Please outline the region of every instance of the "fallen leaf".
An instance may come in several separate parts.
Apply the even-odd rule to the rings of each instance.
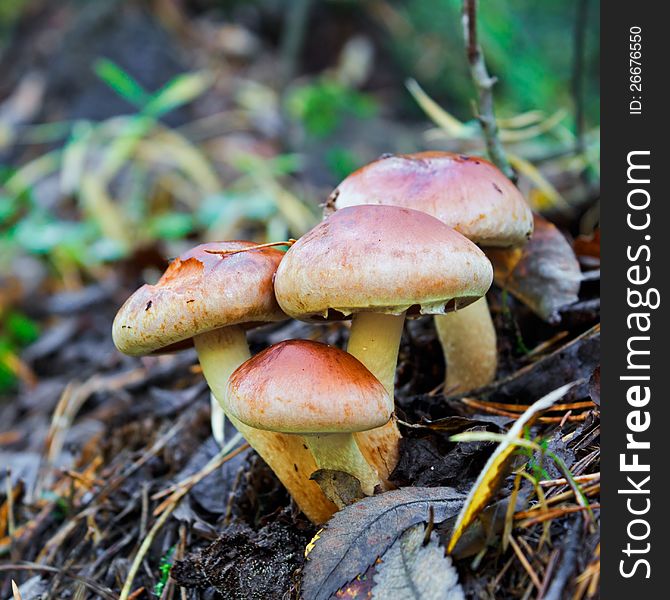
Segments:
[[[464,600],[465,596],[458,582],[458,573],[450,557],[445,556],[444,548],[439,544],[438,536],[433,532],[425,544],[426,530],[424,524],[417,524],[404,532],[385,553],[374,577],[374,585],[371,596],[375,600]]]
[[[578,256],[586,256],[598,259],[600,259],[600,249],[601,243],[600,228],[596,228],[594,232],[590,235],[580,235],[575,241],[573,245],[575,252]]]
[[[506,497],[488,506],[479,514],[477,519],[465,530],[451,553],[452,558],[459,560],[475,556],[480,553],[484,548],[496,546],[498,537],[504,530],[506,516],[511,498]],[[436,529],[443,543],[447,544],[456,519],[446,521]],[[517,496],[515,506],[516,510],[521,510],[525,505],[528,494],[522,490]]]
[[[544,320],[554,323],[560,321],[559,309],[577,301],[582,277],[580,267],[572,247],[558,229],[548,221],[539,215],[534,215],[534,234],[524,248],[506,249],[487,248],[486,253],[494,267],[494,277],[496,284],[519,299]]]
[[[358,576],[351,582],[350,582],[341,589],[337,591],[334,597],[338,600],[371,600],[372,596],[372,588],[374,585],[374,581],[373,577],[376,572],[376,568],[380,560],[378,559],[375,564],[370,567],[365,574]]]
[[[451,416],[426,422],[422,425],[431,430],[451,435],[476,427],[497,427],[497,424],[491,420],[478,419],[460,416]]]
[[[340,509],[366,497],[361,488],[360,481],[355,477],[347,473],[341,471],[325,469],[319,469],[310,475],[310,479],[316,481],[326,496]]]
[[[367,570],[393,543],[402,532],[413,525],[429,520],[431,507],[433,512],[433,522],[439,523],[456,514],[465,498],[450,487],[435,488],[404,488],[364,499],[338,512],[320,533],[306,559],[302,589],[303,598],[311,600],[327,600],[341,588]]]
[[[452,535],[447,548],[447,552],[451,553],[462,534],[491,500],[506,473],[506,468],[517,447],[515,442],[522,437],[525,427],[531,424],[538,415],[560,399],[574,386],[576,382],[572,382],[554,390],[531,405],[516,421],[505,437],[505,441],[501,442],[489,459],[469,493],[456,521]]]

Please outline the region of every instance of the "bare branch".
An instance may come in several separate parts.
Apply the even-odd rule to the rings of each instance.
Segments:
[[[477,0],[463,0],[463,26],[467,55],[471,74],[477,93],[477,99],[478,111],[477,118],[480,123],[485,140],[489,157],[510,179],[515,179],[515,174],[508,160],[498,135],[498,128],[494,110],[492,90],[497,78],[490,76],[487,70],[484,57],[477,36]]]

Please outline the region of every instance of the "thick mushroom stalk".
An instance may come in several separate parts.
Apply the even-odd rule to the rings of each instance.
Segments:
[[[376,471],[366,460],[351,433],[338,433],[336,434],[325,434],[303,435],[303,439],[311,451],[319,469],[325,469],[347,473],[359,480],[363,494],[372,495],[376,486],[382,483]]]
[[[447,369],[444,394],[461,393],[487,385],[494,380],[497,367],[497,336],[486,299],[482,297],[471,305],[443,315],[436,315],[434,319],[438,336],[445,358]]]
[[[315,523],[322,523],[328,520],[336,510],[335,506],[327,499],[317,484],[308,478],[317,468],[314,457],[298,437],[275,432],[256,429],[243,423],[230,414],[226,404],[226,388],[230,375],[242,364],[251,357],[246,336],[242,328],[238,326],[229,326],[195,336],[194,342],[203,373],[214,395],[219,401],[224,412],[239,432],[268,465],[286,488],[307,517]]]
[[[405,312],[398,315],[369,312],[360,312],[353,315],[349,341],[347,347],[347,352],[357,358],[383,385],[392,400],[394,397],[395,373],[400,342],[405,319]],[[374,466],[387,487],[390,474],[397,464],[400,435],[394,416],[387,424],[380,428],[356,433],[355,437],[361,452],[367,461]]]
[[[205,377],[212,392],[224,409],[225,405],[222,399],[225,397],[225,387],[232,372],[244,362],[250,358],[250,351],[244,330],[239,326],[228,326],[194,336],[194,343]]]
[[[398,315],[372,312],[358,312],[353,315],[347,351],[354,356],[368,368],[382,384],[391,398],[394,397],[395,373],[400,342],[405,320],[405,312]]]

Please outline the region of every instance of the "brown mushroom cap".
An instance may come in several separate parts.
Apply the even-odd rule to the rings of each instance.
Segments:
[[[278,269],[275,279],[275,291],[279,304],[286,313],[295,318],[310,320],[345,316],[362,311],[396,314],[418,307],[422,314],[438,314],[468,305],[486,293],[492,282],[492,267],[485,255],[476,245],[435,218],[422,212],[393,206],[361,205],[338,210],[297,241],[287,252]]]
[[[534,226],[531,211],[518,189],[496,166],[481,158],[435,151],[383,157],[361,168],[345,178],[331,195],[328,204],[330,211],[361,204],[386,204],[415,209],[431,214],[471,240],[484,246],[510,247],[523,244],[531,235]]]
[[[255,243],[244,241],[206,243],[195,247],[173,261],[155,285],[144,285],[129,298],[117,313],[113,326],[113,340],[119,351],[132,355],[141,355],[185,346],[193,336],[230,325],[246,325],[277,321],[287,318],[276,302],[273,289],[273,277],[284,253],[272,248],[255,249],[228,255],[213,254],[207,251],[236,250],[252,247]]]
[[[253,428],[288,433],[338,433],[363,431],[382,426],[389,421],[393,411],[393,403],[382,385],[360,361],[342,350],[317,342],[305,340],[289,340],[274,345],[242,364],[229,378],[227,391],[228,409],[234,417]]]

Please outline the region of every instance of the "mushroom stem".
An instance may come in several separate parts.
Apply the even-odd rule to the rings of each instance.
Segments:
[[[405,312],[398,315],[369,312],[358,312],[353,315],[350,335],[347,351],[359,360],[383,384],[392,400],[394,396],[395,374],[399,347],[405,319]],[[364,457],[377,471],[382,480],[388,485],[388,478],[398,462],[398,447],[401,436],[394,417],[383,427],[353,434]]]
[[[314,456],[318,468],[344,472],[356,477],[360,481],[362,491],[367,495],[373,495],[375,486],[382,484],[377,473],[365,459],[355,442],[353,435],[349,433],[330,433],[328,434],[317,434],[303,435],[302,437]]]
[[[222,447],[225,442],[225,414],[214,394],[210,392],[211,418],[211,424],[212,434],[218,445]]]
[[[350,336],[347,351],[354,356],[368,368],[383,385],[393,400],[394,396],[395,375],[399,346],[405,319],[405,313],[398,315],[369,312],[358,312],[353,315]]]
[[[194,342],[203,371],[212,392],[225,411],[224,399],[227,381],[234,370],[251,357],[245,331],[239,326],[228,326],[194,336]]]
[[[216,356],[216,366],[217,378],[225,383],[236,368],[250,357],[249,347],[244,330],[238,326],[228,326],[195,337],[199,340],[196,345],[201,365],[204,372],[204,362],[210,356]],[[210,393],[212,433],[217,442],[222,445],[224,434],[225,415],[222,401],[218,398],[224,398],[225,386],[220,390]],[[206,376],[211,390],[213,390],[213,385]]]
[[[337,510],[336,506],[326,498],[318,484],[308,478],[317,468],[314,459],[299,437],[275,432],[258,430],[243,424],[226,410],[226,386],[231,373],[251,356],[244,331],[240,326],[229,326],[195,336],[194,341],[203,373],[214,396],[219,402],[223,411],[239,432],[268,465],[286,488],[304,514],[314,523],[322,523],[328,520]]]
[[[496,333],[485,296],[468,306],[448,314],[435,316],[435,324],[447,365],[445,384],[445,394],[462,393],[491,383],[495,377],[497,365],[497,352]]]

